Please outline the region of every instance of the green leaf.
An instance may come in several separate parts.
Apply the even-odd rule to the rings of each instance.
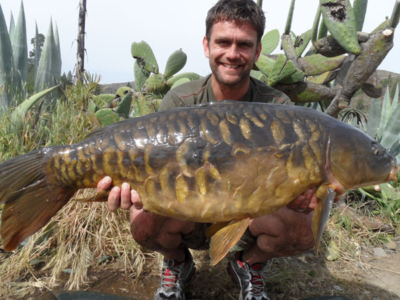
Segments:
[[[146,81],[150,75],[150,72],[149,72],[140,66],[139,63],[138,59],[135,59],[134,66],[135,87],[135,90],[139,92],[140,91],[141,91],[143,85]]]
[[[54,34],[54,39],[56,47],[57,59],[56,64],[57,62],[57,74],[61,74],[62,69],[62,65],[61,50],[59,36],[57,23],[56,26]]]
[[[174,83],[172,87],[170,88],[173,89],[179,86],[180,85],[191,81],[190,79],[186,78],[182,78],[180,79]]]
[[[338,1],[334,0],[320,0],[320,5],[324,23],[334,38],[346,51],[356,55],[360,54],[360,47],[358,41],[356,30],[356,23],[354,13],[349,0]],[[331,12],[336,10],[331,6],[344,6],[343,11],[344,9],[343,19],[341,16],[340,18],[336,17],[339,14],[331,14]]]
[[[9,86],[12,82],[12,78],[11,74],[13,73],[14,66],[13,62],[12,49],[11,43],[7,29],[7,27],[1,6],[0,7],[0,87],[2,87],[0,90],[0,112],[2,109],[6,110],[8,106],[11,101],[11,97],[9,93]]]
[[[131,106],[132,98],[132,94],[133,93],[129,92],[123,98],[121,102],[115,110],[115,112],[119,114],[126,119],[129,117],[130,110]]]
[[[9,34],[10,40],[12,40],[14,31],[15,31],[15,25],[14,18],[12,13],[11,11],[10,21]]]
[[[36,23],[35,32],[35,49],[34,66],[34,82],[35,82],[40,59],[42,50],[40,47],[40,41],[37,24]]]
[[[279,30],[278,32],[277,28],[266,33],[263,37],[261,42],[262,46],[261,54],[267,55],[271,53],[275,50],[279,43],[280,39]]]
[[[257,62],[256,63],[257,68],[264,74],[267,76],[269,76],[275,63],[275,60],[263,54],[261,54]]]
[[[168,87],[172,87],[176,81],[177,81],[183,78],[187,78],[191,80],[191,81],[200,79],[200,75],[199,75],[196,73],[189,72],[185,72],[176,75],[169,79],[168,79],[167,83],[166,83]]]
[[[396,108],[391,115],[385,127],[383,132],[382,133],[382,137],[380,141],[381,145],[386,148],[390,148],[398,139],[399,141],[400,134],[399,136],[400,130],[400,106],[397,106]]]
[[[21,0],[21,5],[17,24],[15,30],[13,34],[12,45],[14,64],[15,68],[18,73],[18,78],[14,77],[14,87],[18,88],[19,92],[22,92],[22,96],[25,97],[25,93],[22,89],[23,84],[27,82],[28,72],[28,49],[26,27],[26,22],[23,3]]]
[[[388,122],[391,116],[392,111],[391,110],[391,105],[390,101],[389,88],[387,88],[383,103],[380,123],[378,131],[378,137],[377,135],[378,140],[380,140],[382,136]]]
[[[185,65],[187,61],[187,56],[181,49],[172,53],[169,57],[167,61],[165,69],[164,76],[168,79],[172,76],[180,71]]]
[[[158,74],[159,72],[159,68],[155,57],[153,52],[151,48],[146,42],[143,41],[139,43],[133,42],[131,48],[131,53],[134,58],[138,60],[140,66],[146,70],[146,71],[151,72]]]
[[[119,88],[118,89],[116,93],[118,96],[123,97],[128,93],[132,91],[132,88],[127,86],[123,86]]]
[[[302,34],[298,40],[295,45],[295,49],[297,57],[300,57],[304,51],[307,47],[311,39],[312,31],[313,30],[308,30],[308,31]]]
[[[50,21],[49,27],[45,42],[44,42],[42,54],[39,63],[39,65],[35,82],[35,88],[37,92],[41,91],[51,86],[60,81],[61,75],[59,72],[58,62],[59,60],[58,54],[58,50],[55,42],[52,21]],[[57,97],[53,94],[53,98]]]
[[[398,104],[399,100],[399,84],[398,86],[397,84],[396,89],[394,96],[392,100],[392,106],[391,108],[393,112],[396,108]]]
[[[372,99],[370,108],[369,112],[369,116],[367,126],[367,131],[366,133],[373,138],[376,136],[380,121],[381,113],[381,108],[380,99]]]
[[[163,74],[151,74],[144,84],[143,85],[141,91],[144,93],[156,93],[163,92],[167,87],[166,80]]]
[[[356,22],[356,30],[358,31],[362,31],[363,26],[367,9],[368,4],[368,0],[354,0],[353,4],[353,8]]]
[[[32,96],[28,99],[26,100],[17,107],[11,115],[11,119],[12,125],[13,130],[18,131],[22,130],[23,126],[23,122],[25,118],[25,116],[28,110],[39,100],[43,97],[47,95],[58,88],[61,85],[58,85],[38,93]]]
[[[119,115],[115,113],[112,109],[106,108],[105,108],[98,110],[95,114],[95,115],[102,127],[110,125],[115,123],[119,121],[120,119]]]

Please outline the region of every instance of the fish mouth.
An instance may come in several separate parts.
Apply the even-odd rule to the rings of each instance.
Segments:
[[[398,174],[400,171],[400,166],[397,166],[397,162],[394,162],[393,165],[392,170],[390,172],[388,179],[388,181],[395,181],[397,185],[398,183]]]

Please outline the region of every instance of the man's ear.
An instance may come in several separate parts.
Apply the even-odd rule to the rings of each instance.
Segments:
[[[254,62],[257,62],[259,58],[261,51],[262,47],[261,42],[260,42],[257,48]]]
[[[260,57],[261,51],[262,45],[261,47],[261,42],[260,42],[257,47],[256,54],[254,58],[254,62],[257,62],[259,57]]]
[[[204,53],[207,58],[209,58],[209,44],[208,40],[206,36],[204,36],[203,41],[203,43]]]

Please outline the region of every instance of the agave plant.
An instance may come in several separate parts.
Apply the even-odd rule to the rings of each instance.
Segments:
[[[372,99],[372,101],[369,113],[369,119],[367,125],[367,134],[374,138],[381,143],[383,147],[389,149],[389,152],[396,156],[397,159],[400,163],[400,105],[398,105],[399,101],[399,86],[397,85],[395,94],[391,102],[389,88],[386,91],[382,107],[379,99]]]
[[[0,7],[0,109],[6,109],[12,104],[18,104],[26,98],[28,71],[28,51],[25,15],[23,3],[21,0],[21,7],[17,23],[15,26],[13,16],[11,19],[9,32],[7,28],[1,6]],[[36,92],[42,91],[60,83],[61,71],[61,57],[57,27],[54,34],[52,24],[50,23],[49,31],[45,42],[43,54],[41,56],[39,44],[38,31],[36,26],[36,38],[35,69],[35,84]]]

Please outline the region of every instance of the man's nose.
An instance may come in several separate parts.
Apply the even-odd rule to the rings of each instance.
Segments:
[[[240,56],[238,49],[238,47],[237,46],[233,44],[228,50],[226,56],[229,59],[234,60],[239,58]]]

